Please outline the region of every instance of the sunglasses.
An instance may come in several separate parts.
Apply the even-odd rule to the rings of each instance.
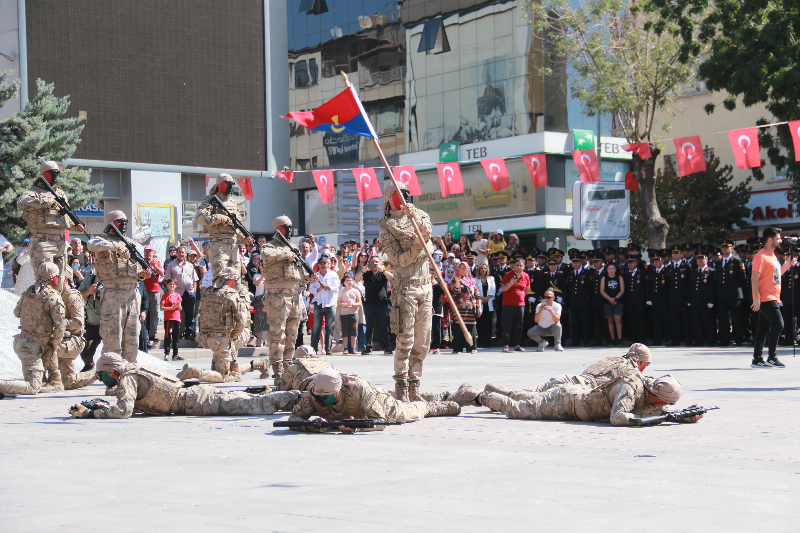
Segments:
[[[546,299],[554,299],[554,297],[550,296],[552,297],[543,297]]]

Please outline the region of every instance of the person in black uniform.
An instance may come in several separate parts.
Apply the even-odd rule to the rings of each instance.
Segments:
[[[707,265],[708,254],[707,250],[699,249],[694,255],[697,267],[692,273],[689,292],[689,304],[691,308],[691,318],[693,323],[694,341],[694,346],[712,346],[715,341],[716,333],[712,310],[716,299],[716,277],[714,269]]]
[[[526,267],[525,271],[528,275],[530,279],[530,285],[527,289],[525,300],[525,310],[523,320],[523,331],[526,332],[535,325],[534,316],[534,312],[539,300],[543,295],[538,292],[540,284],[540,278],[544,273],[537,263],[537,257],[541,252],[537,247],[526,257]],[[533,341],[525,335],[523,341],[523,345],[528,346],[533,346]]]
[[[664,264],[665,250],[654,250],[650,256],[653,262],[653,266],[647,275],[647,299],[646,303],[651,309],[653,324],[653,345],[657,346],[662,345],[666,334],[669,330],[669,280],[668,271]]]
[[[794,344],[796,336],[795,326],[792,318],[797,315],[798,308],[797,299],[798,286],[795,286],[800,274],[800,270],[796,264],[781,275],[781,308],[780,308],[784,323],[783,338],[781,345],[790,346]],[[782,264],[791,259],[791,255],[797,255],[797,250],[787,245],[783,245],[779,250],[776,250],[776,256]],[[793,294],[795,299],[795,304],[793,309],[792,302]]]
[[[552,256],[557,262],[557,270],[564,273],[566,275],[571,267],[571,266],[563,263],[564,253],[562,250],[556,248],[552,248]]]
[[[592,307],[591,311],[594,336],[592,346],[601,346],[604,340],[610,340],[609,331],[606,324],[603,305],[606,301],[600,293],[600,283],[605,271],[604,255],[603,252],[598,250],[593,255],[592,268],[590,269],[591,277],[591,287]]]
[[[604,263],[609,264],[616,261],[617,258],[616,253],[617,253],[615,248],[611,246],[607,246],[602,249],[602,253],[604,254]]]
[[[684,243],[683,248],[683,257],[684,261],[689,267],[693,272],[697,267],[695,256],[696,250],[700,248],[700,243]]]
[[[644,311],[646,299],[646,292],[647,282],[645,272],[638,268],[639,258],[635,255],[628,255],[626,262],[626,271],[624,272],[625,288],[624,300],[625,312],[623,315],[623,321],[625,314],[630,315],[630,320],[629,324],[630,328],[629,333],[630,339],[635,343],[645,343],[645,338]]]
[[[739,244],[735,249],[744,272],[744,283],[742,287],[742,292],[743,296],[738,309],[741,328],[740,336],[742,340],[742,344],[752,342],[752,337],[754,330],[754,314],[751,309],[752,299],[751,274],[752,276],[751,250],[748,244]],[[734,334],[737,332],[734,328]]]
[[[591,293],[592,281],[591,274],[588,269],[583,268],[582,261],[586,255],[576,250],[572,258],[572,268],[567,275],[567,293],[566,298],[568,303],[570,327],[572,334],[573,346],[580,346],[583,341],[587,346],[591,339],[593,328],[591,318],[592,298]]]
[[[732,335],[737,346],[742,345],[744,341],[740,310],[739,310],[743,297],[743,290],[745,286],[745,266],[732,255],[733,243],[725,239],[721,244],[721,260],[715,265],[717,288],[717,310],[719,329],[719,346],[730,346],[732,342]]]
[[[545,290],[550,289],[554,291],[556,302],[562,304],[562,316],[566,307],[564,304],[564,297],[566,289],[566,275],[562,272],[558,271],[558,261],[554,258],[548,261],[548,271],[541,276],[537,293],[543,295]]]
[[[493,304],[495,310],[496,320],[495,337],[501,340],[503,336],[502,327],[502,292],[501,288],[502,280],[506,273],[511,270],[508,266],[508,259],[510,255],[507,251],[503,250],[493,254],[497,261],[497,265],[491,272],[495,279],[496,295]]]
[[[669,250],[672,260],[667,266],[668,274],[670,317],[672,339],[668,346],[679,346],[682,341],[686,342],[687,346],[692,342],[691,333],[691,314],[688,308],[689,285],[691,273],[687,264],[682,259],[682,247],[674,246]]]

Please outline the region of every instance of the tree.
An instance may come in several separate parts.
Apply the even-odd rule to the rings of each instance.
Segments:
[[[735,110],[739,96],[746,108],[763,102],[777,122],[800,119],[800,0],[650,0],[647,9],[661,15],[662,21],[653,24],[654,31],[681,37],[681,58],[687,61],[706,53],[697,74],[711,91],[727,91],[730,95],[722,102],[726,110]],[[800,164],[787,154],[793,154],[791,134],[785,125],[772,128],[760,128],[759,134],[761,146],[767,149],[768,159],[779,169],[788,168],[788,173],[793,179],[793,191],[800,194]],[[752,170],[755,179],[763,179],[763,171],[759,168]],[[709,103],[705,112],[712,113],[716,106]],[[762,125],[775,121],[763,118],[757,122]]]
[[[581,100],[590,116],[600,113],[611,114],[629,143],[648,142],[653,158],[643,160],[635,153],[630,167],[640,186],[638,195],[641,201],[648,234],[642,241],[655,248],[664,248],[669,227],[659,208],[655,184],[655,165],[660,149],[656,142],[658,135],[654,130],[654,119],[657,113],[669,105],[683,84],[694,78],[696,59],[691,57],[684,61],[679,60],[681,39],[669,32],[658,33],[648,28],[655,15],[631,9],[630,2],[625,0],[530,0],[525,3],[532,13],[531,21],[552,53],[542,62],[541,73],[548,76],[562,69],[565,62],[572,72],[571,88],[573,96]]]
[[[39,175],[38,165],[45,160],[62,161],[72,156],[76,149],[83,126],[81,117],[63,118],[70,103],[69,97],[57,97],[53,95],[54,85],[37,80],[37,93],[25,106],[23,110],[0,122],[0,204],[5,207],[0,212],[0,233],[17,245],[27,236],[25,217],[15,207],[19,197]],[[91,170],[75,168],[63,169],[59,181],[59,188],[65,191],[73,208],[84,206],[99,198],[102,192],[102,186],[89,184]],[[19,81],[6,82],[10,71],[0,73],[0,108],[17,95]]]
[[[746,226],[750,212],[746,205],[750,198],[750,178],[734,187],[729,184],[734,178],[731,165],[720,166],[720,159],[707,149],[706,154],[706,171],[679,177],[672,159],[668,158],[663,169],[658,170],[655,182],[656,193],[659,199],[661,211],[670,228],[669,239],[670,243],[700,242],[717,243],[737,228]],[[637,196],[631,202],[631,240],[643,242],[647,235],[642,199]]]

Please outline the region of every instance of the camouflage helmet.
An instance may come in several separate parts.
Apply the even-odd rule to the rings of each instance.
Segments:
[[[318,395],[329,395],[334,394],[341,390],[342,384],[342,379],[339,372],[331,368],[326,368],[319,371],[314,377],[311,382],[311,386],[310,393]]]
[[[36,275],[37,281],[45,282],[48,281],[54,277],[59,275],[59,270],[58,266],[51,262],[47,261],[42,263],[37,267],[36,271]]]
[[[397,190],[394,183],[390,182],[384,189],[383,194],[383,198],[384,204],[388,203],[391,197]],[[407,187],[402,183],[398,183],[400,190],[404,190],[408,191]]]
[[[682,394],[682,386],[676,379],[669,375],[666,375],[652,380],[645,380],[645,385],[648,391],[658,398],[660,400],[674,405],[680,398]]]
[[[630,347],[626,355],[630,359],[637,362],[649,362],[651,358],[650,350],[647,346],[641,343],[633,343]]]
[[[272,223],[274,231],[275,230],[284,225],[292,226],[292,223],[289,217],[285,215],[282,215],[275,218]]]
[[[238,280],[240,276],[236,268],[232,267],[225,267],[221,269],[216,277],[221,278],[227,280]]]
[[[317,353],[313,347],[306,345],[302,345],[296,349],[294,353],[294,358],[297,359],[316,357]]]
[[[50,170],[58,170],[58,166],[56,162],[50,160],[42,162],[39,166],[39,170],[40,174],[42,174]]]
[[[105,215],[106,224],[109,224],[114,221],[120,219],[127,220],[127,215],[123,211],[119,210],[113,210]]]
[[[226,173],[222,173],[217,176],[216,180],[216,184],[218,185],[223,182],[227,181],[233,183],[234,181],[233,177],[230,175]]]

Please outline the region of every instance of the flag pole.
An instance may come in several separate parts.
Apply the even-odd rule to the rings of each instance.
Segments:
[[[468,345],[473,345],[473,339],[464,322],[449,291],[447,285],[434,261],[431,253],[425,245],[425,239],[415,217],[408,216],[417,238],[423,245],[422,247],[431,265],[438,282],[447,296],[446,300],[448,301],[452,314],[456,317]],[[381,147],[379,140],[373,137],[373,142],[388,175],[391,181],[398,192],[400,189]],[[342,70],[341,75],[347,87],[352,87],[346,74]],[[398,194],[404,208],[409,207],[402,194]],[[365,117],[368,121],[370,117]]]

